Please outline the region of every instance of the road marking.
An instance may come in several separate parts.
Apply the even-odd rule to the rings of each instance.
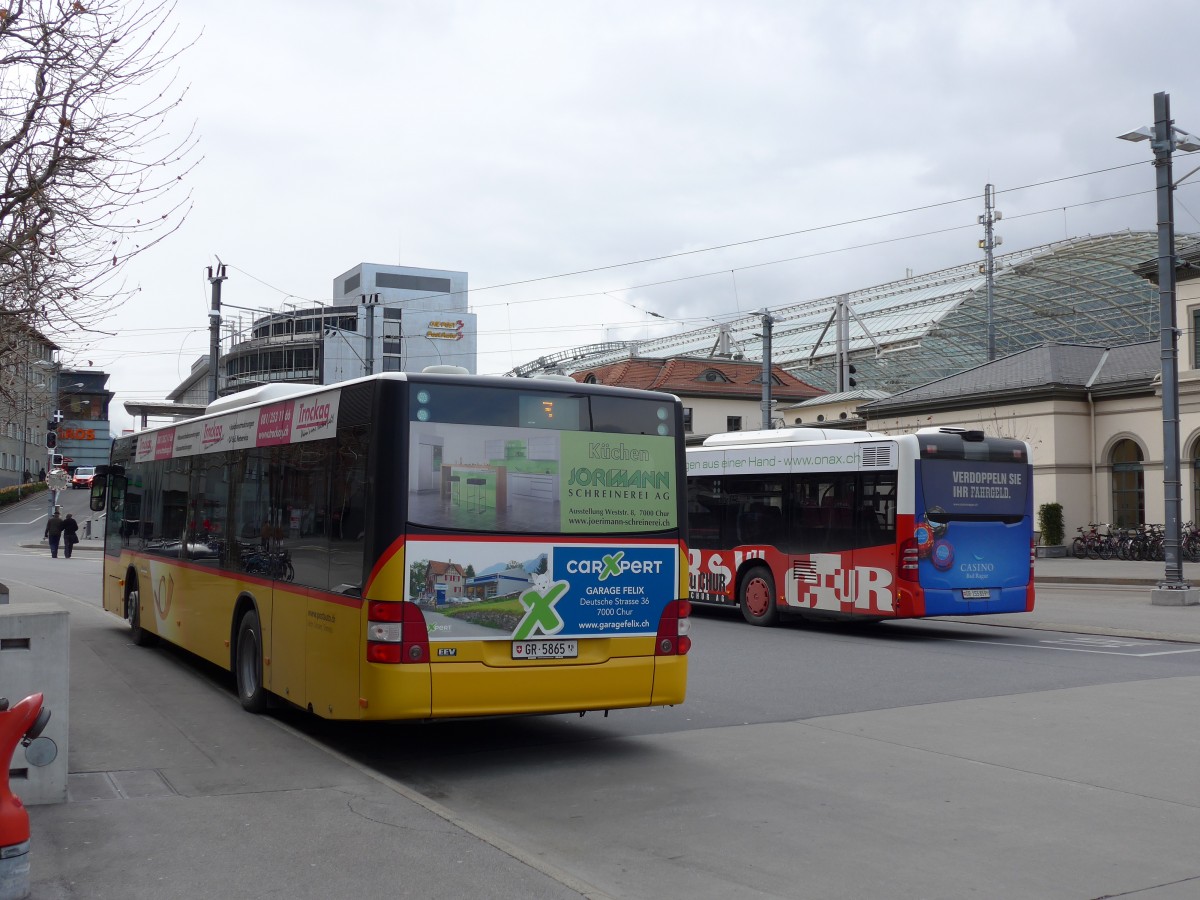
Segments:
[[[0,527],[5,526],[27,526],[35,524],[41,520],[41,519],[46,517],[46,514],[41,514],[36,518],[28,522],[0,522]]]
[[[1135,639],[1129,639],[1116,636],[1074,636],[1069,638],[1054,640],[1044,639],[1039,643],[1048,644],[1079,645],[1086,647],[1110,649],[1128,647],[1155,646],[1155,642]]]
[[[1094,647],[1060,646],[1068,641],[1044,641],[1034,644],[1014,642],[951,638],[950,641],[983,644],[993,644],[999,646],[1062,651],[1104,654],[1138,658],[1200,652],[1200,646],[1176,650],[1158,651],[1139,653],[1125,652],[1113,649],[1101,649]],[[1146,643],[1152,645],[1147,642],[1126,642],[1126,644]]]

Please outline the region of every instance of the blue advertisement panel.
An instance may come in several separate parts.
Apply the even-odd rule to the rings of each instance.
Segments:
[[[405,599],[420,606],[430,629],[430,640],[490,639],[520,641],[549,637],[576,638],[655,634],[664,608],[677,596],[679,581],[677,543],[615,543],[424,539],[410,536],[406,561],[408,572]]]
[[[575,600],[563,609],[564,629],[581,636],[612,634],[656,634],[660,616],[666,604],[673,597],[678,583],[676,568],[677,552],[674,547],[610,546],[571,545],[554,548],[552,570],[555,584],[564,584]]]
[[[999,612],[1025,609],[1025,590],[1030,578],[1030,544],[1032,533],[1031,469],[1028,465],[954,460],[924,461],[916,464],[916,503],[914,529],[919,561],[919,581],[926,594],[926,615],[938,615],[965,612]]]

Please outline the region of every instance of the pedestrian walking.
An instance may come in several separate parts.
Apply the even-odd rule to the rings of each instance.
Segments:
[[[68,513],[62,523],[62,537],[64,554],[66,558],[71,558],[73,546],[78,542],[78,522],[74,519],[73,514]]]
[[[55,507],[54,511],[48,520],[44,535],[48,540],[51,552],[52,558],[57,558],[60,539],[63,531],[63,520],[60,516],[60,508]]]

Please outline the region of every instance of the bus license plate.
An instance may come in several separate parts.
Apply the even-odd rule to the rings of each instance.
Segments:
[[[578,640],[537,640],[535,641],[515,641],[512,645],[512,659],[565,659],[578,657]]]
[[[964,599],[990,599],[990,589],[962,589],[962,595]]]

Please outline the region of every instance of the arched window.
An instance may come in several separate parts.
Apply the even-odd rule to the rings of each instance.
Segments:
[[[1143,524],[1145,520],[1145,497],[1144,474],[1141,451],[1135,441],[1125,439],[1118,442],[1111,451],[1112,480],[1113,524],[1122,528]]]
[[[1193,509],[1193,522],[1200,522],[1200,438],[1193,444],[1192,459]]]

